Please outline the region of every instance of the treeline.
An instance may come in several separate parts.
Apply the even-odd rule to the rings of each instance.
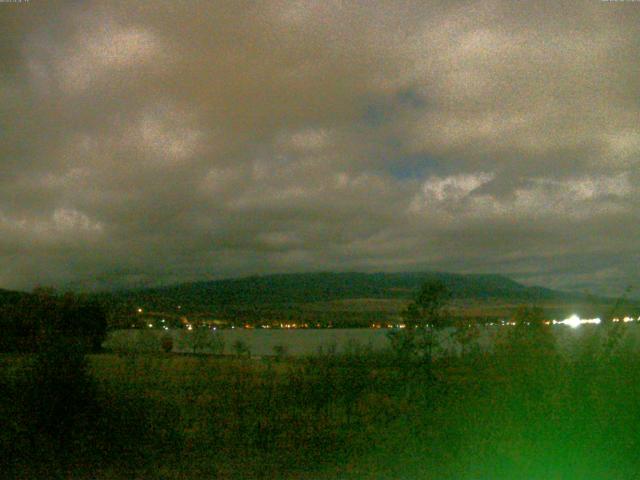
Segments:
[[[106,335],[107,325],[107,314],[105,309],[96,299],[71,293],[59,294],[51,289],[39,288],[30,294],[9,295],[0,305],[0,352],[36,352],[41,350],[48,344],[62,341],[73,343],[85,351],[99,351]]]

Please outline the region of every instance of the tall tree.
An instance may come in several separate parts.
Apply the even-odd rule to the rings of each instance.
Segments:
[[[393,350],[403,358],[418,357],[427,362],[431,363],[437,331],[441,329],[446,325],[448,318],[448,311],[447,307],[451,298],[451,294],[448,288],[442,282],[435,280],[423,284],[415,298],[405,309],[401,314],[404,321],[405,328],[401,330],[390,331],[388,335]]]
[[[10,340],[2,343],[10,349],[25,351],[37,351],[45,344],[64,340],[77,343],[84,350],[98,351],[106,335],[107,321],[105,310],[99,303],[88,298],[71,294],[60,295],[51,289],[38,288],[30,295],[25,294],[10,310],[5,309],[0,320],[3,326],[12,327],[3,329],[4,336],[14,336]]]

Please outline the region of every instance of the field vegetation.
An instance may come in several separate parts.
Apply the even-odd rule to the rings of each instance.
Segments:
[[[481,479],[630,479],[640,470],[638,424],[640,413],[640,353],[630,344],[627,325],[618,322],[586,327],[571,355],[561,353],[538,308],[522,307],[512,314],[516,326],[499,329],[491,352],[473,348],[477,339],[471,326],[460,325],[456,339],[463,344],[462,354],[432,358],[434,337],[420,330],[437,327],[444,304],[418,298],[404,312],[413,319],[415,329],[391,336],[387,351],[374,351],[354,343],[339,352],[329,346],[307,357],[291,358],[284,347],[271,356],[253,360],[241,344],[229,346],[235,355],[224,357],[194,353],[178,355],[163,347],[161,336],[146,352],[91,353],[90,342],[77,342],[67,328],[45,330],[34,349],[0,355],[0,467],[4,478],[128,479],[132,478],[309,479]],[[63,310],[73,302],[45,298]]]

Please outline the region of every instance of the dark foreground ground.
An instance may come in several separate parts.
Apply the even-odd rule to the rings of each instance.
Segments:
[[[444,359],[433,364],[355,348],[343,354],[330,353],[306,359],[221,359],[170,354],[92,355],[85,358],[64,351],[32,356],[5,355],[0,358],[0,465],[3,478],[144,479],[257,479],[278,478],[305,479],[633,479],[640,473],[640,355],[619,345],[613,347],[585,336],[578,356],[570,360],[531,342],[509,344],[492,354],[469,354],[462,358]]]

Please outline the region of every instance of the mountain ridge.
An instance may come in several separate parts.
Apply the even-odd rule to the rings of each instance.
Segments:
[[[448,287],[454,299],[506,300],[513,302],[530,303],[555,300],[564,301],[583,300],[586,295],[560,291],[540,286],[526,286],[501,274],[463,274],[444,272],[395,272],[391,273],[333,272],[317,272],[313,273],[290,273],[248,276],[237,278],[190,282],[147,288],[121,290],[104,294],[115,298],[149,304],[163,308],[174,308],[178,304],[190,309],[208,308],[214,306],[249,304],[290,304],[362,298],[399,299],[412,299],[422,283],[429,281],[440,281]]]

